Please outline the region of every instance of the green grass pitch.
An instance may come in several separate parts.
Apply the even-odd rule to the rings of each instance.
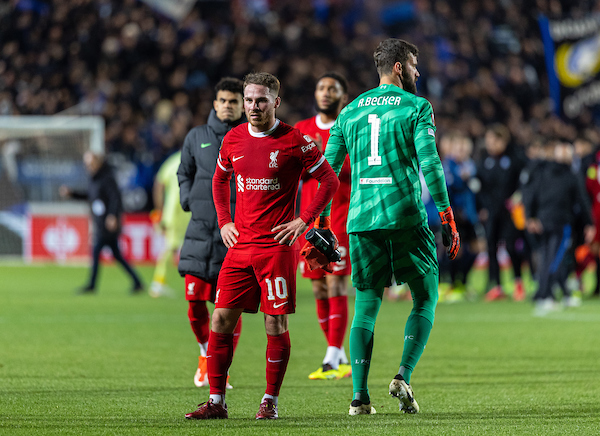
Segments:
[[[264,373],[265,338],[262,315],[246,315],[239,345],[230,372],[234,389],[227,394],[230,420],[204,422],[184,420],[184,415],[208,398],[208,388],[195,388],[192,379],[197,363],[198,348],[188,323],[181,279],[171,270],[170,285],[179,289],[176,298],[151,299],[148,295],[129,296],[129,281],[118,266],[102,266],[98,295],[74,296],[74,289],[86,281],[86,267],[0,265],[0,434],[15,435],[59,434],[64,435],[286,435],[585,435],[600,434],[600,302],[586,299],[582,307],[554,313],[543,318],[533,317],[531,303],[497,302],[466,302],[439,305],[435,325],[428,345],[411,381],[422,411],[419,415],[400,414],[397,401],[389,396],[386,388],[398,369],[402,348],[403,328],[411,303],[385,301],[378,318],[369,387],[377,415],[352,417],[347,414],[352,395],[351,380],[311,381],[306,376],[319,366],[327,345],[317,323],[309,281],[298,280],[297,313],[290,318],[292,355],[280,397],[280,420],[264,422],[253,419],[265,388]],[[147,284],[153,272],[150,267],[139,268]]]

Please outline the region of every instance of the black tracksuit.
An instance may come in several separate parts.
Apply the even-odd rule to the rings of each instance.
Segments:
[[[94,225],[94,242],[92,255],[93,261],[90,278],[86,289],[95,289],[101,252],[104,246],[110,247],[114,257],[123,267],[133,280],[133,290],[139,290],[142,285],[139,277],[122,255],[118,243],[118,237],[121,232],[121,216],[123,209],[122,205],[121,194],[111,169],[106,162],[91,177],[86,195],[73,193],[71,196],[75,198],[87,198],[90,204],[92,217]],[[106,227],[105,223],[108,215],[113,215],[117,218],[118,226],[116,231],[109,231]]]
[[[572,246],[572,241],[574,232],[573,225],[576,215],[580,216],[581,224],[589,226],[593,223],[590,210],[590,202],[580,177],[572,171],[571,166],[554,162],[548,162],[538,167],[538,171],[533,179],[523,192],[523,200],[527,219],[535,218],[539,219],[543,227],[538,246],[541,256],[538,272],[538,278],[539,288],[535,295],[534,300],[553,298],[552,287],[556,282],[560,285],[565,295],[569,295],[566,286],[566,281],[569,271],[566,260],[569,256]]]
[[[525,157],[515,149],[509,146],[504,153],[498,156],[486,155],[477,166],[477,177],[481,183],[481,189],[477,197],[479,209],[487,209],[489,218],[484,223],[487,242],[489,262],[489,286],[500,283],[500,271],[497,256],[498,242],[503,239],[506,243],[506,248],[511,258],[514,274],[517,279],[521,276],[521,264],[524,256],[523,245],[523,232],[518,231],[515,227],[506,204],[508,200],[518,187],[519,175],[526,164]]]

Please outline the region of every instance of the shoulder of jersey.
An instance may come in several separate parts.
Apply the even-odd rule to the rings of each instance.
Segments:
[[[275,137],[280,137],[288,134],[291,132],[298,131],[296,132],[301,133],[299,129],[288,124],[287,124],[280,120],[279,125],[272,135]]]
[[[311,125],[315,124],[315,118],[313,115],[313,117],[299,121],[294,125],[294,127],[300,130],[307,127],[308,126],[313,126]]]

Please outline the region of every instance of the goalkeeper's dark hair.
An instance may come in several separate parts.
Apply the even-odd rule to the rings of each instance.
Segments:
[[[348,83],[345,77],[342,75],[338,73],[334,72],[327,72],[323,74],[318,78],[317,83],[321,80],[325,78],[331,78],[335,80],[339,83],[343,90],[346,95],[348,92]]]
[[[270,93],[275,94],[273,95],[278,96],[280,88],[280,83],[278,79],[273,75],[269,73],[263,72],[255,72],[247,74],[244,78],[244,90],[247,85],[253,84],[267,87]]]
[[[408,60],[410,55],[411,54],[418,58],[419,49],[415,45],[400,39],[390,38],[381,42],[376,49],[373,55],[377,71],[380,76],[391,74],[394,66],[398,61],[404,66]]]
[[[239,79],[231,77],[223,77],[215,86],[215,95],[220,91],[227,91],[231,92],[235,94],[239,94],[243,95],[244,82]]]

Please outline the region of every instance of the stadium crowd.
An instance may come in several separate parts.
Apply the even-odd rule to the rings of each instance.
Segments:
[[[189,129],[206,121],[212,102],[212,86],[223,76],[241,77],[249,71],[269,71],[281,78],[283,103],[279,116],[291,124],[313,113],[312,85],[324,71],[337,71],[349,78],[349,95],[353,97],[377,84],[372,68],[372,49],[385,34],[409,40],[421,49],[419,92],[434,104],[439,130],[460,129],[477,141],[475,151],[479,150],[486,125],[497,121],[507,125],[517,145],[524,146],[532,141],[534,135],[561,136],[573,141],[578,131],[589,126],[593,114],[586,112],[569,125],[550,114],[543,50],[536,19],[539,12],[549,16],[582,15],[593,2],[529,1],[516,2],[427,0],[404,2],[339,0],[328,2],[261,1],[199,2],[182,22],[173,22],[140,1],[80,0],[15,0],[0,6],[0,111],[1,115],[26,114],[51,115],[60,112],[103,115],[107,125],[107,151],[123,153],[131,160],[151,159],[159,163],[180,145]],[[595,143],[599,142],[597,131],[590,131]]]
[[[106,150],[111,153],[119,153],[138,166],[136,182],[150,193],[156,169],[168,156],[180,148],[191,127],[204,124],[212,107],[214,84],[223,76],[241,77],[251,71],[269,71],[281,79],[283,103],[277,116],[291,125],[314,113],[313,87],[317,78],[327,71],[336,71],[348,78],[350,99],[378,84],[371,53],[379,41],[388,36],[409,40],[420,48],[418,92],[434,106],[439,136],[458,131],[472,143],[467,160],[483,163],[488,156],[485,138],[490,126],[505,125],[510,151],[526,162],[529,149],[552,138],[571,143],[583,137],[590,145],[589,156],[600,142],[600,130],[593,125],[596,114],[588,110],[568,123],[553,114],[537,17],[541,12],[549,17],[580,17],[600,7],[593,1],[544,0],[504,1],[417,0],[402,2],[380,0],[282,1],[254,0],[198,1],[189,15],[178,23],[160,14],[140,0],[15,0],[0,5],[0,115],[34,114],[38,115],[69,114],[102,115],[106,122]],[[152,207],[149,194],[146,210]]]

